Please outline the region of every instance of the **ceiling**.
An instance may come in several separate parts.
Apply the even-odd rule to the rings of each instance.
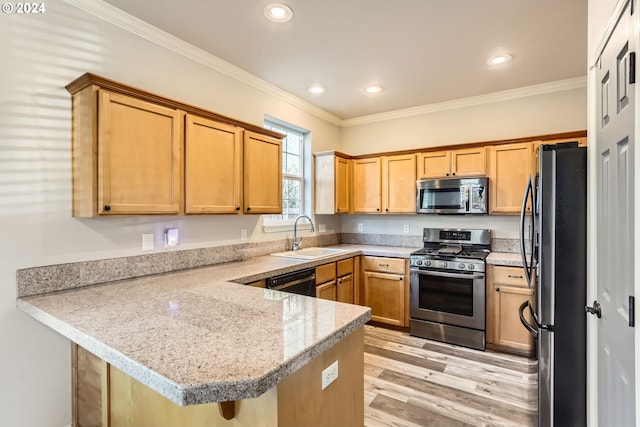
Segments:
[[[271,2],[267,0],[181,0],[155,0],[151,3],[138,0],[105,0],[110,4],[264,80],[336,116],[342,120],[585,76],[587,72],[587,1],[580,0],[277,0],[293,9],[294,18],[285,24],[268,21],[264,15],[264,7]],[[486,61],[495,54],[509,53],[513,60],[499,66],[489,66]],[[377,82],[386,89],[381,94],[369,95],[363,92],[364,85]],[[327,88],[324,94],[312,95],[306,89],[317,82]]]

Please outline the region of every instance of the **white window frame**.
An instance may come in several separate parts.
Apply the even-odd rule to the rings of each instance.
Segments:
[[[264,127],[286,135],[290,134],[294,134],[300,137],[300,172],[299,176],[286,174],[283,170],[282,179],[286,179],[295,180],[300,182],[300,214],[310,215],[308,203],[306,203],[306,192],[309,182],[306,176],[307,170],[310,166],[307,159],[308,154],[307,149],[309,137],[309,132],[301,128],[274,118],[265,116],[265,120]],[[289,231],[293,229],[295,218],[284,218],[283,215],[263,215],[263,232],[278,232]],[[307,221],[300,221],[297,228],[306,230],[308,226]],[[285,166],[285,138],[283,141],[283,169]],[[285,201],[283,193],[283,203]]]

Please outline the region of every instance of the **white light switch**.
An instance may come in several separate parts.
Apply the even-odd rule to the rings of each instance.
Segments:
[[[143,251],[152,250],[154,249],[154,235],[150,233],[151,234],[143,234],[142,237],[142,249]]]
[[[247,240],[247,229],[241,229],[240,232],[240,239],[243,240]]]
[[[177,245],[178,244],[178,240],[179,234],[178,229],[172,228],[174,229],[167,229],[164,234],[165,238],[165,248],[173,247]]]
[[[357,231],[359,232],[363,232],[363,225],[362,223],[358,223],[357,226]]]

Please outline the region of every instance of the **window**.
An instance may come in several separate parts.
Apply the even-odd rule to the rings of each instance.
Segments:
[[[305,213],[305,168],[304,170],[305,156],[304,143],[308,133],[305,131],[288,124],[272,119],[266,119],[264,128],[275,131],[286,135],[283,141],[282,165],[283,171],[282,194],[282,215],[271,215],[265,217],[265,224],[280,224],[290,222],[299,215]]]

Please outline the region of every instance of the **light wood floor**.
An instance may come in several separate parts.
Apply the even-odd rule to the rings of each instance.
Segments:
[[[410,336],[406,333],[365,325],[365,427],[410,427],[427,426],[431,427],[482,426],[537,426],[537,361],[528,358],[487,351],[483,352]]]

